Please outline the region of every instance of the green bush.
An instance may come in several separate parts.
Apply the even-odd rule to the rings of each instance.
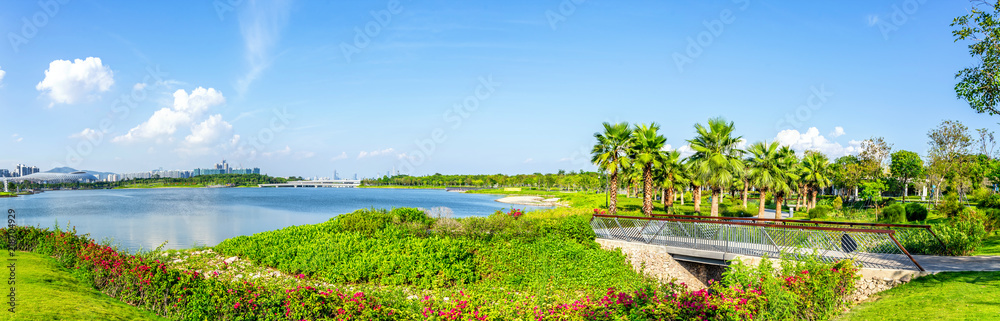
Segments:
[[[766,257],[761,260],[759,264],[753,265],[744,263],[740,260],[735,260],[723,274],[723,285],[727,287],[751,288],[761,292],[765,299],[757,314],[751,319],[768,320],[825,320],[836,314],[838,310],[847,304],[846,297],[853,292],[855,284],[859,278],[857,272],[858,268],[853,261],[847,260],[831,263],[822,261],[812,256],[807,256],[794,260],[781,260],[779,269]]]
[[[911,202],[906,204],[905,208],[906,216],[907,221],[922,221],[926,220],[928,213],[927,207],[919,203],[915,203]]]
[[[939,205],[936,208],[937,211],[942,214],[949,218],[952,218],[959,215],[964,207],[959,200],[957,193],[950,193],[944,197],[944,201]]]
[[[907,213],[904,207],[900,204],[896,203],[891,205],[887,207],[883,210],[883,214],[886,221],[893,223],[905,223],[907,220]]]
[[[722,212],[722,216],[727,217],[752,217],[757,214],[755,211],[751,212],[748,208],[744,208],[741,203],[740,205],[729,208]]]
[[[990,194],[979,199],[977,206],[980,208],[989,208],[1000,209],[1000,194]]]
[[[992,191],[990,189],[982,188],[977,188],[972,191],[971,196],[972,199],[981,202],[989,198],[993,195]]]
[[[818,219],[827,218],[832,211],[832,207],[825,205],[819,205],[808,212],[808,217],[811,219]]]
[[[978,248],[987,234],[985,229],[983,216],[970,209],[960,214],[956,219],[950,220],[949,224],[938,225],[934,226],[935,233],[940,237],[945,246],[941,254],[956,256],[962,256],[970,254]]]
[[[983,210],[984,226],[987,234],[991,233],[996,230],[1000,228],[1000,209],[994,208],[988,208]]]
[[[834,198],[831,205],[832,205],[833,209],[837,210],[841,210],[843,206],[843,201],[841,197],[840,196],[836,196],[838,197]]]

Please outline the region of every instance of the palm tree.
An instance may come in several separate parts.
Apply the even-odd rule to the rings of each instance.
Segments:
[[[656,172],[660,185],[663,189],[664,194],[662,198],[664,209],[668,211],[672,208],[675,197],[675,190],[680,186],[686,186],[686,182],[683,177],[683,164],[678,151],[674,151],[664,152],[662,164]]]
[[[776,212],[775,219],[781,219],[781,208],[786,196],[792,192],[792,188],[800,178],[796,169],[799,163],[798,159],[795,155],[795,151],[787,146],[782,146],[778,151],[779,158],[778,163],[781,170],[775,182],[771,187],[775,194]]]
[[[689,160],[684,163],[684,175],[686,180],[691,188],[694,211],[700,213],[701,211],[701,194],[704,183],[702,179],[695,170],[695,163]]]
[[[831,184],[831,180],[829,176],[829,160],[826,156],[819,152],[806,152],[801,164],[802,174],[802,180],[805,184],[806,188],[805,190],[807,195],[811,190],[811,203],[807,200],[805,201],[807,208],[815,208],[817,194],[819,189],[825,188]]]
[[[712,190],[711,216],[719,216],[719,200],[723,189],[728,189],[734,179],[740,175],[743,170],[743,166],[741,156],[744,152],[736,147],[742,138],[732,136],[735,127],[732,122],[727,123],[721,118],[713,118],[708,120],[708,128],[698,124],[694,125],[698,136],[688,141],[695,152],[690,158],[695,174],[701,178]]]
[[[594,136],[597,140],[597,144],[594,145],[592,152],[592,162],[602,170],[608,173],[610,181],[609,191],[610,195],[609,214],[616,214],[617,202],[618,182],[620,170],[628,167],[630,159],[627,156],[627,152],[631,146],[632,132],[628,123],[624,122],[616,124],[603,123],[604,129],[604,133],[595,133]]]
[[[755,143],[748,148],[748,152],[752,155],[747,159],[748,181],[759,193],[758,217],[764,219],[766,195],[767,193],[781,174],[781,168],[779,165],[779,145],[776,141],[769,144],[765,142],[759,142]]]
[[[633,132],[632,146],[629,153],[636,168],[641,168],[642,173],[643,191],[643,213],[648,216],[652,216],[653,205],[652,200],[653,174],[653,168],[661,166],[664,160],[664,156],[662,150],[667,139],[663,136],[658,134],[659,127],[655,122],[648,125],[636,125]]]

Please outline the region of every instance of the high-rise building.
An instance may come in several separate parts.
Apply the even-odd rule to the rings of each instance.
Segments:
[[[11,173],[9,170],[5,169],[0,169],[0,177],[12,177]]]
[[[225,174],[260,174],[260,169],[255,167],[253,168],[233,168],[223,159],[222,162],[215,164],[214,168],[197,168],[192,171],[192,176],[208,175]]]
[[[16,177],[26,176],[34,173],[38,173],[39,172],[39,168],[34,166],[29,166],[22,164],[17,164],[13,176]]]

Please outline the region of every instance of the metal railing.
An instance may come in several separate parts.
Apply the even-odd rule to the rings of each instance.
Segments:
[[[895,231],[894,237],[900,242],[902,247],[912,254],[936,254],[945,249],[944,242],[933,232],[931,225],[905,224],[873,223],[826,221],[818,221],[748,217],[724,217],[679,215],[653,214],[653,217],[685,219],[700,219],[762,223],[772,223],[784,225],[795,226],[844,227],[866,229],[882,229]]]
[[[666,217],[645,217],[602,215],[593,215],[590,224],[598,238],[602,238],[661,245],[750,256],[787,257],[797,258],[807,256],[814,256],[826,262],[833,262],[845,259],[853,259],[864,267],[887,269],[911,269],[924,270],[895,238],[896,231],[891,229],[857,228],[777,224],[711,219],[697,219]]]

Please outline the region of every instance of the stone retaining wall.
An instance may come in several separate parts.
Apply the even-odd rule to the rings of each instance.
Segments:
[[[598,239],[595,240],[600,244],[603,249],[611,250],[620,249],[636,272],[646,275],[663,283],[668,283],[675,280],[678,283],[684,283],[689,289],[696,290],[706,288],[705,283],[701,281],[683,266],[672,258],[663,246],[641,244],[616,240]]]

